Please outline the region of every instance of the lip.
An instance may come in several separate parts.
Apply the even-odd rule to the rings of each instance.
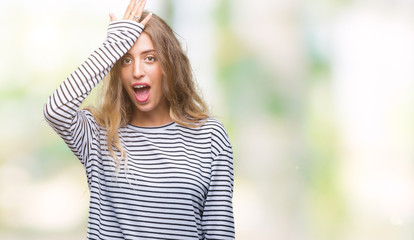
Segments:
[[[137,94],[135,90],[135,87],[138,86],[145,86],[150,88],[150,85],[148,83],[142,82],[138,82],[133,84],[132,85],[133,91],[135,98],[136,99],[138,103],[143,104],[147,102],[149,100],[150,94],[148,93],[147,97],[144,99],[140,98]]]
[[[143,82],[139,82],[132,84],[133,89],[136,85],[137,86],[144,85],[149,87],[151,86],[147,83]]]

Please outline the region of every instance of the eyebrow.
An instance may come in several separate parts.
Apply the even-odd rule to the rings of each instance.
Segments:
[[[141,52],[141,54],[145,54],[153,52],[157,52],[153,49],[151,49]]]
[[[154,52],[155,53],[157,52],[153,49],[149,49],[147,50],[146,50],[140,53],[140,55],[141,55]],[[127,54],[132,56],[134,54],[130,54],[132,53],[128,51],[125,55]]]

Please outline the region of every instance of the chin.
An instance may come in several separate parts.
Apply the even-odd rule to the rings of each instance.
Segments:
[[[153,110],[155,108],[152,106],[146,106],[138,105],[138,106],[136,105],[137,110],[141,112],[149,112]]]

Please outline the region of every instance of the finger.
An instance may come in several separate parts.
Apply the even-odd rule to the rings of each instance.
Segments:
[[[138,21],[141,18],[142,12],[143,7],[145,6],[146,0],[138,0],[138,1],[135,5],[132,11],[134,13],[132,17],[134,19]]]
[[[132,10],[135,4],[135,1],[137,0],[130,0],[130,2],[128,6],[124,15],[123,19],[130,19]]]
[[[112,13],[109,13],[110,20],[111,22],[116,21],[116,19],[115,15],[111,12]]]
[[[137,7],[136,13],[139,13],[139,15],[137,14],[140,18],[141,16],[147,1],[145,0],[141,0],[139,3]]]
[[[152,13],[149,13],[140,23],[145,26],[151,18],[152,17]]]
[[[140,0],[137,4],[136,3],[133,9],[132,10],[133,15],[132,13],[131,18],[131,19],[135,19],[135,17],[140,18],[141,13],[137,11],[139,6],[141,2]]]

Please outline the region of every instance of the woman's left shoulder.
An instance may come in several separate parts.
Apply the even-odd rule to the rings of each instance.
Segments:
[[[208,118],[202,127],[208,130],[211,134],[212,147],[218,151],[216,152],[220,152],[224,149],[231,149],[231,143],[229,137],[229,136],[225,127],[224,124],[217,119],[213,118]]]
[[[225,134],[226,136],[228,135],[225,127],[224,124],[217,119],[215,118],[210,118],[206,119],[204,124],[200,127],[207,129],[209,129],[212,131],[210,132],[215,132]]]

